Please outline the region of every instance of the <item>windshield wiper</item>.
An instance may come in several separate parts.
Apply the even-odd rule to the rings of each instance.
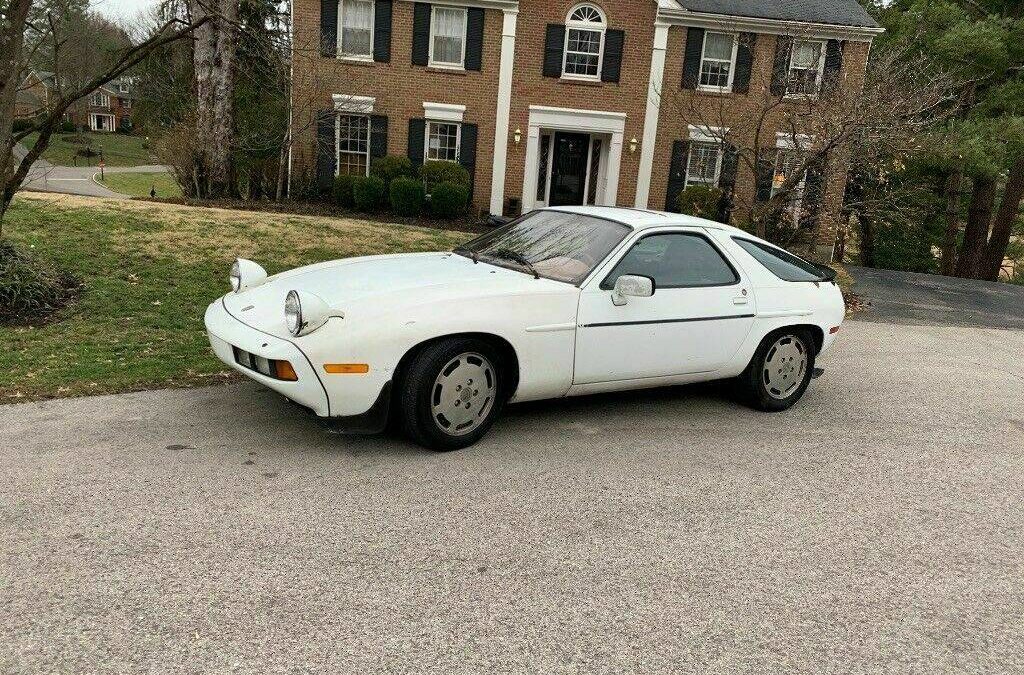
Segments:
[[[510,260],[520,264],[527,268],[536,279],[540,279],[540,276],[533,264],[528,261],[522,254],[506,248],[502,248],[495,251],[492,255],[496,258]]]
[[[460,246],[453,249],[453,253],[468,253],[475,265],[479,262],[479,253],[474,250],[464,246]]]

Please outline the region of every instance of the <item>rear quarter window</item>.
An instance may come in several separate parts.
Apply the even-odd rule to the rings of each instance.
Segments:
[[[733,237],[734,241],[762,265],[780,279],[791,282],[822,281],[823,277],[822,271],[815,265],[783,250],[778,248],[743,238]]]

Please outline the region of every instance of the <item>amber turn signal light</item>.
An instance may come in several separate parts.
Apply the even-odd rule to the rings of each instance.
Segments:
[[[298,379],[297,375],[289,361],[279,361],[274,361],[276,379],[290,381],[297,381]]]
[[[324,370],[330,374],[363,374],[368,373],[369,368],[368,364],[324,364]]]

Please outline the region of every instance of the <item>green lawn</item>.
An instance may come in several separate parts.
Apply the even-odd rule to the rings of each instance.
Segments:
[[[135,197],[149,197],[152,189],[156,189],[156,196],[160,198],[174,198],[181,197],[182,193],[180,187],[172,175],[168,173],[141,173],[137,172],[125,173],[114,173],[106,172],[101,184],[117,192]]]
[[[264,263],[270,274],[302,264],[355,255],[449,249],[474,235],[348,219],[246,212],[24,192],[17,197],[5,220],[4,235],[83,278],[87,287],[78,303],[64,312],[58,321],[36,328],[0,327],[0,403],[53,397],[118,392],[221,381],[231,372],[210,353],[201,318],[208,304],[228,290],[228,270],[235,255]]]
[[[118,133],[84,133],[80,135],[88,140],[87,145],[72,142],[78,135],[58,132],[52,135],[49,146],[42,157],[52,164],[66,166],[98,166],[99,156],[87,158],[80,157],[76,159],[75,153],[89,145],[96,153],[102,150],[105,166],[133,166],[154,164],[157,160],[151,155],[144,137],[127,135]],[[27,147],[31,147],[39,136],[36,132],[26,137],[22,142]]]

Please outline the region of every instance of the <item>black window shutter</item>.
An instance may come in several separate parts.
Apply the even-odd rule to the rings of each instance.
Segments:
[[[622,30],[612,29],[608,29],[605,34],[604,57],[602,68],[601,79],[604,82],[619,82],[621,71],[621,65],[623,53],[625,32]]]
[[[321,0],[320,30],[321,46],[321,54],[325,57],[336,57],[337,53],[337,38],[338,16],[339,3],[338,0]]]
[[[843,61],[843,53],[846,42],[834,39],[830,39],[826,45],[826,51],[824,64],[823,83],[824,93],[828,93],[835,89],[838,84]]]
[[[682,82],[682,89],[696,89],[698,85],[705,34],[705,29],[691,27],[687,29]]]
[[[728,223],[733,208],[735,185],[737,176],[739,155],[736,146],[726,143],[723,148],[723,154],[718,186],[722,191],[722,196],[720,201],[718,218],[720,222]]]
[[[470,180],[470,199],[472,199],[473,187],[475,180],[475,169],[477,150],[478,128],[476,124],[463,123],[461,126],[461,132],[459,158],[459,163],[469,172]]]
[[[408,130],[408,156],[414,166],[418,167],[423,164],[424,160],[425,145],[425,134],[426,124],[425,119],[414,119],[409,119]]]
[[[745,33],[739,34],[739,43],[737,48],[736,67],[733,84],[733,91],[737,93],[745,94],[749,92],[749,87],[752,71],[754,50],[757,37],[756,33]]]
[[[379,158],[387,155],[388,143],[388,117],[383,115],[370,115],[370,154],[371,158]]]
[[[373,57],[375,62],[390,62],[391,58],[392,14],[392,0],[376,0],[374,11],[374,40]]]
[[[788,36],[778,36],[774,58],[772,79],[770,87],[770,93],[774,96],[782,96],[786,94],[788,82],[788,74],[793,42],[793,38]]]
[[[429,61],[431,10],[431,5],[426,3],[415,3],[414,8],[413,30],[412,65],[427,66]]]
[[[331,189],[335,176],[337,151],[336,142],[336,114],[334,110],[323,110],[318,113],[317,120],[317,149],[316,180],[317,186],[321,193],[326,193]]]
[[[546,31],[545,46],[543,66],[543,75],[546,77],[561,77],[562,73],[563,59],[563,53],[565,42],[566,29],[565,25],[553,24],[548,24]]]
[[[677,202],[679,194],[684,190],[690,145],[689,141],[677,140],[673,144],[669,174],[668,179],[665,210],[678,213],[679,209]]]
[[[482,8],[468,8],[467,13],[467,25],[465,64],[465,70],[478,71],[482,70],[482,59],[485,13]]]
[[[771,199],[771,195],[774,176],[776,158],[778,153],[778,149],[773,147],[760,149],[757,162],[756,183],[756,194],[755,199],[759,202],[765,202]]]
[[[824,183],[826,160],[823,158],[809,162],[806,174],[801,211],[800,228],[812,228],[818,219],[820,207],[823,201],[824,193]]]

